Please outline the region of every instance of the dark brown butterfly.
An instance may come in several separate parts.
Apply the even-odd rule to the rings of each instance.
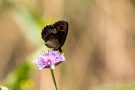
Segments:
[[[62,52],[61,48],[63,45],[65,41],[68,31],[68,22],[63,20],[62,20],[55,22],[55,23],[50,25],[46,25],[42,30],[41,36],[42,34],[42,38],[45,42],[45,45],[49,48],[51,48],[53,50],[60,50],[58,51]]]

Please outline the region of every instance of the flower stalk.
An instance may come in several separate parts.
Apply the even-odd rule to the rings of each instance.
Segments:
[[[56,90],[58,90],[57,83],[55,79],[55,75],[54,74],[53,69],[50,68],[52,77],[54,84]]]

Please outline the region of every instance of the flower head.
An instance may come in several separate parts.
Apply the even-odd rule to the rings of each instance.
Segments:
[[[65,61],[65,57],[64,54],[63,54],[58,51],[42,51],[40,56],[34,61],[37,65],[38,63],[39,69],[40,70],[45,68],[49,68],[53,69],[56,67],[54,66],[62,62],[63,61]]]

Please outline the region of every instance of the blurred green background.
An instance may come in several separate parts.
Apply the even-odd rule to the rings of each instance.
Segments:
[[[44,42],[41,37],[41,31],[43,27],[47,24],[51,24],[59,20],[65,20],[69,21],[69,30],[66,42],[62,49],[67,57],[67,61],[58,66],[55,70],[58,86],[62,90],[135,90],[135,54],[135,43],[134,39],[135,35],[135,1],[133,0],[82,0],[0,0],[0,58],[1,62],[0,67],[0,90],[54,90],[53,84],[49,70],[43,70],[39,71],[37,66],[33,65],[33,61],[40,53],[42,49],[46,50],[47,49],[44,44]]]

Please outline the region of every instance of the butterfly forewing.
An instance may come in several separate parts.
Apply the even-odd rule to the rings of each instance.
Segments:
[[[65,41],[68,31],[68,22],[63,20],[64,21],[60,20],[62,21],[59,21],[55,23],[54,24],[55,29],[56,28],[59,41],[60,41],[60,47],[62,47]]]

